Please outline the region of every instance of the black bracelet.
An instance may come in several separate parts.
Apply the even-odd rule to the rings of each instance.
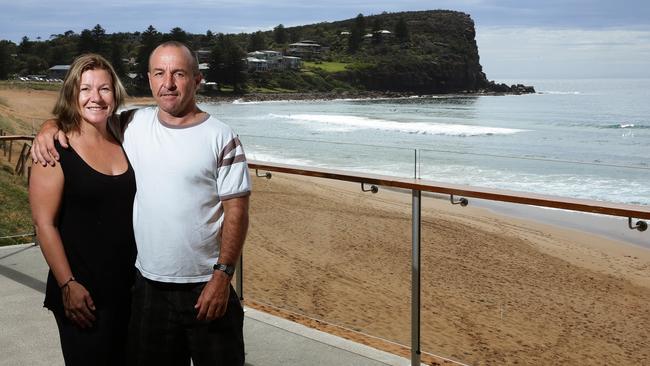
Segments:
[[[68,286],[70,282],[76,281],[76,280],[72,275],[64,284],[60,286],[60,289],[63,289]]]

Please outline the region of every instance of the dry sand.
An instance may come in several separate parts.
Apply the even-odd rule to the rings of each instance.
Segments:
[[[473,364],[582,365],[650,365],[650,251],[582,232],[503,216],[473,206],[462,208],[437,199],[424,198],[422,214],[422,340],[423,360],[431,364],[448,364],[431,353]],[[375,195],[361,192],[358,184],[275,174],[271,180],[255,179],[251,207],[251,224],[244,257],[246,304],[364,343],[407,356],[410,339],[411,227],[410,194],[382,189]],[[0,115],[21,121],[18,132],[30,133],[32,121],[36,126],[49,117],[57,92],[0,88]],[[151,104],[151,98],[128,101],[132,104]]]
[[[58,91],[44,90],[36,90],[6,86],[0,89],[0,107],[0,116],[7,118],[15,122],[14,126],[17,134],[30,134],[34,131],[37,131],[42,122],[52,117],[51,113],[58,95]],[[127,98],[127,104],[156,104],[152,97],[139,97],[137,98]]]
[[[472,364],[525,364],[534,365],[567,364],[639,365],[650,363],[650,251],[581,232],[497,215],[485,209],[454,206],[444,201],[426,198],[422,213],[422,350]],[[410,344],[410,260],[411,250],[410,195],[381,189],[378,194],[362,193],[358,184],[275,174],[271,180],[255,179],[251,210],[251,225],[244,256],[245,299],[266,304],[405,345]],[[343,331],[342,336],[365,342],[368,338]]]

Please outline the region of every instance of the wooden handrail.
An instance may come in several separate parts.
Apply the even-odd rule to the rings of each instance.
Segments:
[[[4,141],[21,140],[25,140],[32,141],[34,138],[34,136],[28,135],[8,135],[4,136],[0,136],[0,141]]]
[[[622,204],[591,200],[567,198],[563,197],[523,192],[444,183],[419,179],[403,178],[320,168],[297,166],[275,163],[248,161],[249,168],[299,175],[361,183],[365,183],[406,189],[445,194],[450,194],[496,201],[529,205],[616,216],[641,219],[650,219],[650,206]]]

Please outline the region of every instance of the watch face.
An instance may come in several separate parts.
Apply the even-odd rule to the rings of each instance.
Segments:
[[[224,264],[220,263],[213,265],[213,269],[222,271],[228,275],[231,276],[234,274],[235,270],[235,266],[231,266]]]

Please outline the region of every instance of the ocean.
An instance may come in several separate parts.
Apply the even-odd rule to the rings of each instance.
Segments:
[[[436,181],[631,204],[650,205],[650,79],[581,79],[577,80],[509,80],[505,82],[534,85],[538,93],[525,95],[489,96],[425,96],[391,99],[240,102],[221,104],[201,104],[202,108],[228,124],[239,134],[250,160],[323,167],[403,177],[417,177]]]

